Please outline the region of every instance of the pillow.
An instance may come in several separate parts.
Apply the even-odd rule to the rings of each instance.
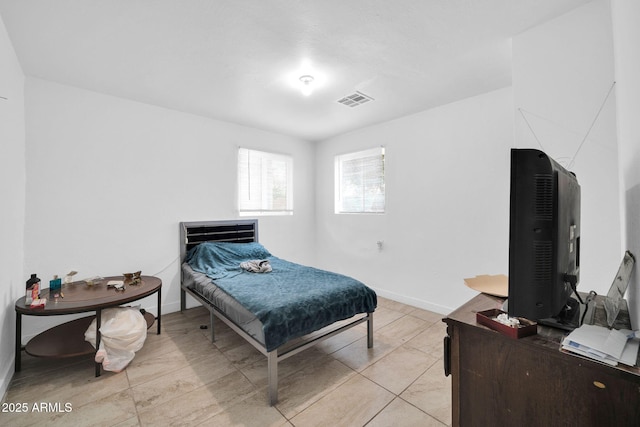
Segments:
[[[257,242],[245,243],[217,242],[205,242],[191,249],[188,254],[185,261],[195,270],[201,272],[214,279],[220,278],[228,276],[230,272],[237,272],[241,271],[240,264],[241,262],[253,260],[261,260],[272,256],[269,251]]]
[[[262,259],[272,256],[268,250],[264,246],[257,242],[243,243],[221,242],[211,243],[220,247],[241,258],[249,260]]]
[[[272,256],[268,250],[258,242],[243,243],[223,242],[204,242],[191,249],[186,258],[187,262],[195,258],[200,258],[207,262],[214,264],[236,264],[242,261],[264,259]]]

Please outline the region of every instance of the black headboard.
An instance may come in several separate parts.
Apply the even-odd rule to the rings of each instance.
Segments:
[[[197,245],[204,242],[228,242],[245,243],[258,241],[258,219],[207,221],[197,222],[180,222],[180,260],[183,261],[188,250]]]

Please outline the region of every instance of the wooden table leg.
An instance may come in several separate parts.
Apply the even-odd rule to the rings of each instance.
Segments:
[[[157,319],[156,317],[157,323],[157,334],[161,334],[161,286],[158,290],[158,295],[157,300],[158,298],[157,305]]]
[[[97,309],[96,312],[96,354],[98,350],[99,352],[101,336],[100,332],[101,320],[101,309]],[[93,362],[95,363],[95,377],[99,377],[101,374],[101,363],[97,362]],[[95,359],[95,355],[94,353],[94,357]]]
[[[16,322],[15,345],[15,364],[14,366],[15,372],[19,372],[21,369],[21,353],[22,349],[21,338],[21,328],[22,330],[21,322],[22,314],[16,311]]]

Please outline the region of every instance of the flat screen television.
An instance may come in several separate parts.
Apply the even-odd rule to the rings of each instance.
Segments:
[[[579,326],[580,305],[572,296],[580,279],[580,205],[581,191],[576,177],[543,152],[535,149],[511,149],[511,158],[508,297],[507,310],[510,317],[521,317],[569,330]]]

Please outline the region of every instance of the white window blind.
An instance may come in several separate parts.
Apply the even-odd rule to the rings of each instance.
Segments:
[[[240,148],[238,154],[238,198],[240,215],[269,214],[292,214],[293,208],[292,173],[293,161],[291,156]]]
[[[383,147],[373,149],[337,156],[335,160],[336,181],[335,213],[385,213],[385,151]]]

